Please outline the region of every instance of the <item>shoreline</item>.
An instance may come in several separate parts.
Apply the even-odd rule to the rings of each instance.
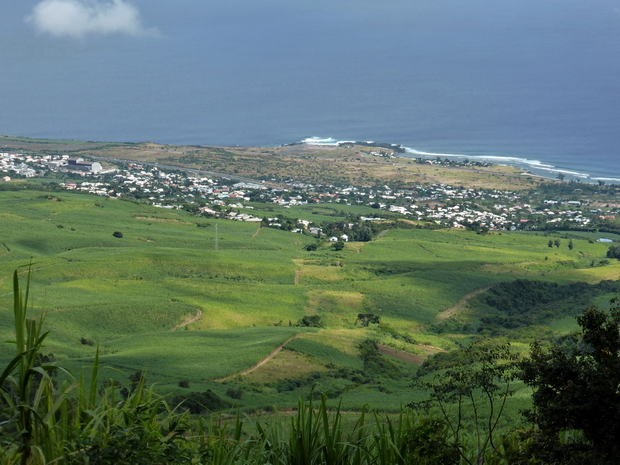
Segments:
[[[332,138],[309,137],[300,141],[276,146],[251,146],[229,145],[219,146],[223,148],[269,148],[293,146],[322,147],[342,147],[348,145],[359,145],[392,150],[395,156],[400,158],[441,159],[453,159],[461,161],[467,160],[477,162],[515,167],[523,171],[523,175],[533,176],[550,180],[573,181],[595,184],[609,183],[613,185],[620,184],[620,177],[608,176],[600,176],[567,168],[562,168],[539,160],[520,157],[516,157],[492,155],[467,155],[463,154],[422,151],[399,144],[370,141],[339,140]],[[86,141],[71,139],[48,139],[22,136],[0,135],[0,140],[10,140],[46,144],[52,143],[79,144],[153,144],[165,146],[179,146],[179,144],[164,144],[153,142]],[[203,144],[185,144],[181,146],[210,147],[217,147]]]
[[[524,175],[536,176],[544,179],[566,181],[574,181],[594,184],[604,182],[602,183],[620,184],[620,177],[609,177],[599,176],[566,168],[562,168],[537,160],[518,157],[491,155],[470,155],[421,151],[395,143],[379,143],[372,141],[356,141],[344,140],[340,141],[332,138],[311,137],[290,145],[327,146],[342,146],[346,144],[365,145],[371,147],[386,148],[395,150],[394,156],[405,158],[420,158],[425,159],[450,158],[458,160],[469,160],[479,162],[485,162],[490,164],[512,166],[523,170]],[[407,153],[411,156],[403,156]]]

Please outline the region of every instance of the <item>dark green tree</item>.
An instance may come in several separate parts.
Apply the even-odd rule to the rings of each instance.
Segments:
[[[568,246],[569,250],[573,250],[574,246],[573,241],[572,243],[572,239],[570,240],[569,241]]]
[[[540,343],[533,343],[529,357],[520,362],[520,375],[524,382],[533,388],[533,409],[524,412],[525,417],[538,427],[539,432],[537,453],[546,461],[551,460],[555,463],[617,463],[616,459],[620,456],[620,360],[620,308],[613,299],[610,311],[604,311],[594,307],[588,308],[577,320],[581,328],[580,333],[565,338],[545,349]],[[576,430],[582,432],[584,440],[566,444],[561,442],[559,433]]]
[[[613,245],[611,246],[610,246],[606,254],[606,258],[611,258],[620,259],[620,246]]]
[[[321,320],[321,316],[319,315],[307,315],[298,320],[296,326],[303,327],[316,327],[320,328],[324,326]]]
[[[334,243],[333,242],[332,249],[336,251],[340,251],[344,249],[344,241],[338,241]]]

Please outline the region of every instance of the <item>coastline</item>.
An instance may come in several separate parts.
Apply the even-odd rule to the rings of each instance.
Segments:
[[[297,142],[275,146],[242,146],[249,149],[264,149],[293,146],[320,147],[324,148],[351,145],[358,145],[391,150],[395,157],[410,159],[447,159],[476,162],[515,167],[522,171],[523,175],[538,177],[542,179],[584,182],[594,184],[599,183],[620,184],[620,176],[603,176],[574,169],[558,166],[535,159],[520,157],[489,155],[479,155],[426,151],[420,150],[394,143],[375,142],[370,140],[365,141],[342,140],[331,138],[310,137]],[[43,139],[18,136],[1,135],[0,140],[21,140],[22,142],[46,145],[52,143],[64,144],[74,149],[82,145],[101,144],[105,146],[112,145],[139,144],[139,142],[85,141],[61,139]],[[185,144],[189,147],[209,147],[209,145],[203,145]],[[238,145],[234,146],[220,146],[224,148],[236,149],[243,148]],[[147,144],[161,145],[170,145],[148,142]]]
[[[620,184],[620,177],[610,177],[598,176],[591,173],[583,172],[568,168],[560,167],[534,159],[507,156],[489,155],[471,155],[423,151],[393,143],[380,143],[372,141],[362,141],[340,140],[329,138],[309,137],[295,144],[314,146],[340,146],[347,144],[367,145],[379,148],[389,148],[396,149],[394,156],[405,158],[419,158],[426,159],[447,158],[461,161],[468,160],[479,162],[485,162],[491,164],[513,166],[523,170],[525,175],[534,176],[546,179],[557,180],[561,177],[567,181],[571,180],[588,183],[602,183]]]

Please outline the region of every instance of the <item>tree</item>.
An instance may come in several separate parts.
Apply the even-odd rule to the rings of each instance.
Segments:
[[[553,247],[553,240],[550,239],[548,242],[548,247],[551,248]]]
[[[381,319],[380,315],[376,315],[371,313],[365,314],[360,313],[357,317],[356,322],[359,321],[362,326],[367,327],[368,327],[370,323],[377,324],[379,324]]]
[[[429,396],[427,400],[409,404],[411,408],[424,409],[438,407],[443,418],[448,425],[452,434],[454,444],[458,449],[464,462],[470,464],[483,463],[485,455],[489,453],[500,454],[496,434],[504,418],[504,412],[507,399],[514,393],[511,384],[516,374],[515,356],[508,345],[486,346],[479,343],[475,343],[465,348],[453,365],[439,371],[429,380],[426,376],[414,380],[413,387],[426,391]],[[468,415],[473,415],[475,438],[477,443],[476,458],[469,457],[460,446],[465,427],[465,420]]]
[[[606,254],[606,258],[611,258],[620,259],[620,246],[613,245],[611,246],[610,246]]]
[[[524,412],[525,417],[537,426],[540,433],[538,455],[552,454],[556,463],[616,463],[615,459],[620,453],[620,372],[620,307],[616,304],[607,312],[594,307],[588,308],[577,320],[582,332],[564,338],[546,349],[538,342],[532,345],[530,356],[519,363],[521,377],[525,383],[533,388],[533,409]],[[583,432],[583,440],[575,444],[562,444],[559,433],[576,430]],[[578,449],[581,455],[574,453]]]
[[[339,251],[343,250],[345,245],[344,243],[345,242],[340,240],[332,244],[332,246],[333,250],[338,251]]]
[[[303,317],[297,322],[296,326],[303,327],[316,327],[320,328],[324,326],[322,322],[321,321],[321,316],[319,315],[308,315]]]
[[[569,241],[568,246],[569,250],[573,250],[574,246],[573,241],[572,243],[572,239],[570,240]]]
[[[560,239],[555,239],[554,242],[554,246],[557,248],[559,248],[561,244],[561,243]]]

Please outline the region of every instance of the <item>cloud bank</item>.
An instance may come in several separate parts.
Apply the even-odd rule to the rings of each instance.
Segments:
[[[25,19],[33,25],[39,33],[46,34],[57,37],[69,37],[80,38],[90,34],[96,34],[105,35],[110,34],[143,35],[154,31],[143,28],[138,9],[122,0],[113,0],[109,2],[102,2],[94,0],[43,0],[35,6],[30,16]]]

